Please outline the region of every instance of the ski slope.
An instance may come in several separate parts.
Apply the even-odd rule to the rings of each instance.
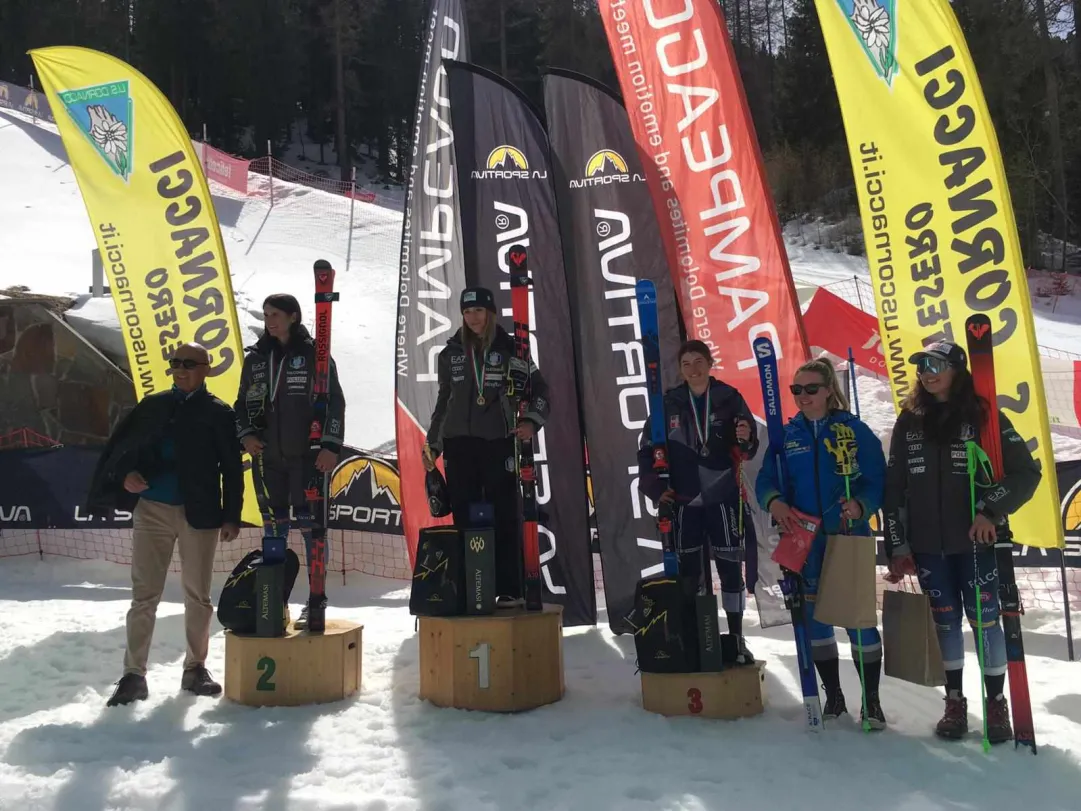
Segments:
[[[56,129],[5,110],[0,115],[0,224],[11,237],[0,243],[0,289],[23,284],[35,293],[70,296],[79,300],[66,317],[87,338],[120,359],[125,355],[115,311],[110,298],[91,299],[88,294],[91,278],[90,255],[95,246],[84,205]],[[307,322],[313,317],[311,266],[316,258],[327,258],[338,268],[346,267],[349,201],[339,196],[275,180],[272,207],[265,178],[252,174],[249,182],[262,196],[243,200],[215,184],[215,202],[228,257],[245,344],[254,340],[261,330],[261,301],[272,292],[292,292],[301,302]],[[397,268],[401,230],[401,212],[358,202],[352,238],[351,271],[337,274],[341,299],[335,307],[334,352],[347,402],[346,441],[354,447],[394,451],[393,337],[395,329]],[[870,278],[866,259],[805,245],[790,227],[785,236],[792,272],[797,284],[819,286]],[[1053,313],[1037,299],[1034,313],[1040,345],[1074,352],[1081,334],[1081,299],[1075,299]],[[885,442],[896,418],[886,382],[861,376],[860,393],[864,418]],[[1081,459],[1081,437],[1058,431],[1052,436],[1056,459]]]
[[[398,249],[402,222],[400,214],[371,204],[357,203],[350,269],[345,273],[350,202],[343,197],[277,181],[273,208],[266,196],[243,201],[215,192],[215,202],[228,258],[244,342],[249,346],[261,332],[261,305],[268,293],[289,292],[300,300],[308,324],[314,317],[312,265],[317,258],[328,259],[338,270],[336,285],[341,297],[335,306],[332,354],[337,362],[347,404],[346,440],[351,446],[374,450],[393,441],[393,337],[395,328]],[[123,350],[115,309],[110,298],[90,299],[91,253],[96,246],[82,198],[58,133],[6,110],[0,114],[0,264],[0,289],[21,285],[35,293],[79,298],[81,305],[67,314],[88,339]]]
[[[868,739],[850,717],[814,737],[805,731],[790,627],[759,629],[755,610],[746,614],[748,645],[767,665],[767,711],[762,717],[731,723],[657,717],[641,710],[632,639],[612,636],[602,611],[597,628],[565,631],[566,699],[518,717],[437,709],[418,700],[418,654],[406,583],[350,575],[350,586],[336,586],[328,615],[364,623],[363,688],[349,701],[318,707],[256,711],[221,700],[193,698],[178,692],[184,645],[180,581],[171,577],[160,610],[151,657],[149,702],[106,711],[104,703],[120,673],[130,586],[128,568],[103,563],[25,558],[0,560],[0,608],[5,618],[0,658],[0,808],[24,811],[224,811],[258,809],[313,811],[542,811],[728,811],[864,811],[873,806],[898,811],[1076,811],[1081,805],[1081,663],[1067,663],[1062,618],[1032,611],[1025,616],[1025,637],[1040,756],[1002,746],[984,756],[975,733],[980,723],[978,669],[970,638],[966,677],[972,737],[950,745],[929,734],[942,709],[941,691],[883,678],[882,699],[891,729]],[[0,289],[21,284],[38,293],[86,297],[94,242],[76,184],[56,135],[4,111],[0,123]],[[353,271],[340,273],[334,349],[348,400],[347,441],[372,449],[393,439],[392,353],[400,214],[370,207],[353,235]],[[272,210],[266,202],[216,198],[246,338],[255,338],[261,297],[276,291],[295,292],[311,320],[311,264],[318,257],[345,267],[342,198],[284,184]],[[863,259],[797,247],[789,245],[796,280],[816,284],[868,275]],[[864,417],[885,438],[892,424],[894,407],[884,384],[862,376],[859,389]],[[1037,313],[1040,344],[1069,350],[1078,344],[1077,312]],[[99,298],[71,313],[104,344],[116,330],[111,301]],[[223,637],[215,622],[208,667],[223,677]],[[850,707],[859,706],[855,668],[844,662],[841,673]],[[1081,458],[1076,440],[1055,436],[1059,458]]]

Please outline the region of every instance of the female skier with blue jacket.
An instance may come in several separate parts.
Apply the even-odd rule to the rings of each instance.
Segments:
[[[829,534],[872,535],[867,520],[879,510],[883,496],[886,462],[879,438],[860,420],[850,413],[846,396],[830,361],[819,359],[800,366],[790,387],[800,411],[786,423],[780,475],[778,470],[779,452],[770,447],[756,481],[756,497],[763,508],[768,510],[781,531],[796,529],[792,508],[823,519],[800,575],[803,581],[813,660],[827,694],[822,717],[828,721],[848,711],[840,683],[838,650],[833,628],[814,619],[815,600]],[[861,641],[866,714],[861,710],[861,720],[866,720],[873,729],[883,729],[887,724],[878,698],[883,645],[877,628],[848,631],[858,673]],[[846,498],[846,482],[831,451],[846,436],[856,443],[855,464],[849,480],[851,499]]]

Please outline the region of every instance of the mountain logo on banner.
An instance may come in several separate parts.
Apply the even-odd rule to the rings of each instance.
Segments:
[[[383,459],[360,452],[355,452],[339,464],[331,475],[329,489],[330,503],[328,519],[333,528],[359,530],[397,534],[401,533],[401,479],[396,467]]]
[[[58,95],[67,113],[112,171],[126,182],[130,179],[132,164],[134,115],[128,80],[124,80],[73,90],[61,90]]]
[[[501,145],[490,152],[486,164],[488,170],[506,169],[527,171],[529,167],[525,155],[516,147],[508,145]]]
[[[632,175],[629,170],[628,162],[621,154],[613,150],[605,148],[594,153],[587,162],[582,177],[569,179],[569,188],[574,189],[587,188],[618,183],[644,182],[645,178],[641,175],[636,173]]]
[[[837,0],[854,33],[859,39],[865,53],[878,75],[890,87],[898,71],[897,57],[896,0]]]
[[[471,175],[472,179],[487,180],[528,179],[546,179],[548,175],[547,170],[530,170],[528,160],[522,150],[512,145],[504,144],[498,146],[490,151],[485,162],[485,170],[472,170]]]
[[[626,160],[617,152],[607,149],[603,149],[596,152],[587,163],[585,173],[589,177],[604,173],[609,166],[616,173],[625,174],[629,171]]]
[[[1081,527],[1081,477],[1069,488],[1061,504],[1064,531],[1067,536],[1077,536]]]

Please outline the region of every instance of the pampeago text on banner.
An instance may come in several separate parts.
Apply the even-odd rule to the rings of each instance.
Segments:
[[[712,348],[718,375],[741,391],[753,413],[764,420],[761,392],[752,344],[758,337],[769,337],[776,347],[782,377],[788,379],[809,356],[799,317],[799,305],[743,86],[720,7],[716,0],[687,0],[661,3],[656,0],[601,0],[598,4],[635,138],[641,154],[688,337],[700,339]],[[786,414],[795,408],[787,389],[784,396]]]

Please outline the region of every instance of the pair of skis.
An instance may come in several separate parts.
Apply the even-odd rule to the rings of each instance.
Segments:
[[[1022,636],[1021,618],[1022,610],[1014,572],[1012,536],[1007,535],[996,540],[995,549],[999,580],[1000,610],[1005,638],[1015,748],[1022,745],[1029,747],[1034,755],[1037,751],[1033,718]],[[987,424],[982,429],[979,443],[990,460],[995,480],[1000,481],[1004,476],[997,398],[993,345],[993,329],[988,316],[977,314],[968,318],[965,326],[967,347],[976,391],[989,405]],[[982,624],[982,607],[978,606],[979,620]]]
[[[522,540],[525,582],[524,594],[526,611],[539,611],[543,609],[541,576],[539,555],[538,514],[533,441],[516,439],[516,460],[522,500]],[[526,378],[523,390],[514,392],[517,402],[517,421],[525,419],[532,396],[531,387],[530,317],[529,294],[531,283],[528,266],[528,253],[525,246],[517,244],[510,247],[508,254],[510,271],[515,358],[523,363],[526,370]]]
[[[329,406],[329,385],[330,381],[332,306],[340,297],[334,290],[335,271],[327,260],[317,260],[314,264],[315,296],[315,374],[313,382],[313,416],[309,434],[309,452],[313,461],[305,491],[305,495],[314,520],[311,532],[312,553],[309,574],[308,632],[321,634],[325,629],[326,540],[328,508],[328,475],[315,468],[314,460],[322,448]]]
[[[811,651],[809,626],[805,609],[805,594],[801,574],[784,569],[781,586],[791,617],[796,645],[798,669],[808,729],[815,732],[821,731],[823,724],[821,702]],[[767,338],[758,338],[753,343],[753,349],[758,366],[765,410],[768,441],[767,453],[774,455],[781,492],[786,492],[788,474],[784,449],[784,420],[781,406],[779,368],[773,342]]]

